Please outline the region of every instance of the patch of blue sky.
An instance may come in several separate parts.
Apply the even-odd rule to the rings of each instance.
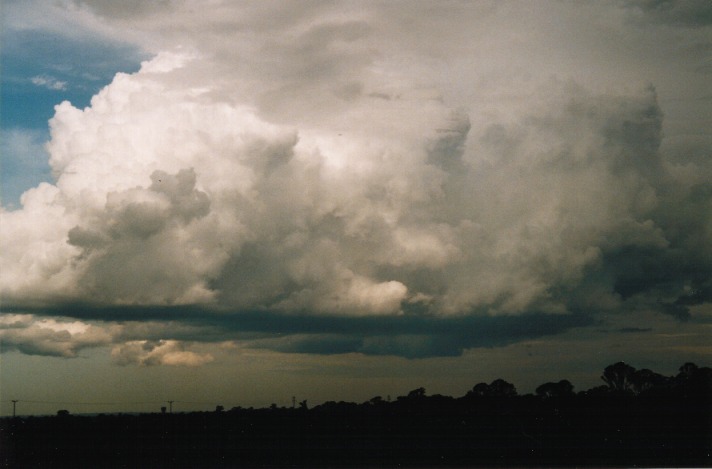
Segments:
[[[0,199],[6,209],[19,208],[21,193],[43,181],[51,181],[51,174],[44,146],[49,137],[48,121],[54,114],[54,106],[66,100],[80,109],[88,106],[92,97],[103,87],[110,83],[117,72],[133,73],[139,69],[141,61],[149,57],[134,47],[87,36],[79,38],[38,30],[15,30],[3,24],[1,36],[2,48],[0,60]]]
[[[37,186],[41,181],[51,181],[51,173],[48,161],[48,156],[44,148],[47,137],[46,132],[34,129],[11,128],[11,129],[0,129],[0,152],[2,163],[0,170],[0,190],[3,206],[7,209],[19,208],[20,197],[27,189]]]

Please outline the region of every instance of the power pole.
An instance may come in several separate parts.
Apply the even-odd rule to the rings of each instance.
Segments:
[[[172,413],[172,405],[174,401],[172,400],[170,400],[166,402],[170,403],[169,404],[169,413],[173,414]]]
[[[292,408],[294,409],[296,405],[296,397],[294,396],[292,396]]]
[[[13,406],[13,419],[16,415],[16,403],[19,401],[17,400],[12,400]]]

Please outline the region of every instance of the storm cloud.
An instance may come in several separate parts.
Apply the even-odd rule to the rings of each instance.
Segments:
[[[239,341],[250,347],[301,353],[355,353],[412,357],[453,356],[473,347],[495,347],[600,323],[602,316],[657,312],[683,321],[692,318],[691,306],[708,303],[712,297],[712,167],[704,135],[688,146],[680,134],[665,146],[667,117],[654,76],[630,83],[631,68],[613,77],[582,72],[563,46],[555,50],[562,67],[549,71],[544,50],[579,19],[572,6],[541,3],[569,22],[547,34],[540,28],[550,20],[540,9],[532,12],[541,49],[521,42],[514,32],[527,15],[530,3],[419,4],[416,13],[398,3],[371,4],[360,10],[314,3],[281,5],[275,12],[260,4],[216,5],[195,18],[193,2],[167,2],[165,8],[68,1],[93,27],[111,37],[130,24],[130,39],[156,53],[135,74],[119,74],[82,110],[65,101],[56,107],[47,149],[54,180],[26,191],[19,209],[2,211],[2,308],[17,319],[4,321],[3,340],[21,352],[69,356],[86,347],[111,346],[115,363],[200,365],[214,359],[208,352],[191,351],[191,344]],[[642,41],[636,28],[687,28],[702,37],[710,22],[692,19],[684,7],[630,1],[607,8],[619,18],[608,26]],[[591,36],[592,63],[605,63],[611,51]],[[511,14],[512,27],[496,33],[496,26]],[[442,22],[424,23],[430,8]],[[407,25],[433,40],[423,43]],[[489,51],[478,46],[490,41],[497,45]]]

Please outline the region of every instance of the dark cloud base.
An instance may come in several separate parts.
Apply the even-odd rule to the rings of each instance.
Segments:
[[[289,353],[327,354],[360,353],[367,355],[391,355],[412,358],[461,355],[465,349],[483,347],[499,347],[529,339],[558,334],[574,328],[594,325],[596,321],[593,316],[585,314],[558,315],[539,313],[500,316],[474,315],[443,317],[420,315],[345,317],[307,314],[286,314],[270,311],[247,311],[234,313],[192,305],[178,306],[96,306],[75,303],[34,310],[9,306],[4,307],[6,312],[19,312],[100,322],[162,322],[165,326],[140,338],[152,340],[167,339],[206,342],[244,340],[253,347]]]

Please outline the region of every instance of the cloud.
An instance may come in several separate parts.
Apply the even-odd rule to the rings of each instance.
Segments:
[[[146,188],[136,188],[108,193],[105,208],[91,219],[88,228],[78,224],[67,232],[67,243],[82,250],[77,259],[81,259],[85,265],[79,281],[86,297],[131,303],[180,303],[200,301],[211,294],[203,287],[202,278],[191,278],[189,262],[196,266],[203,261],[197,254],[192,261],[188,253],[190,248],[178,240],[182,231],[194,221],[208,214],[210,205],[207,195],[195,189],[195,172],[187,168],[172,176],[159,170],[151,174],[152,184]]]
[[[35,85],[40,87],[44,87],[51,90],[63,91],[67,89],[67,82],[58,80],[54,77],[47,75],[39,75],[31,78],[31,82]]]
[[[31,314],[18,314],[10,313],[0,318],[0,338],[4,351],[16,350],[26,354],[71,358],[79,356],[82,351],[100,347],[112,347],[112,358],[115,364],[166,365],[197,366],[214,360],[209,353],[200,353],[190,350],[194,343],[189,339],[199,334],[205,342],[219,343],[225,334],[220,334],[208,327],[172,322],[147,321],[143,317],[136,321],[123,321],[119,322],[88,320],[80,320],[59,316],[49,318]],[[167,336],[173,337],[169,340],[162,338]]]
[[[245,342],[249,347],[270,349],[283,352],[320,354],[357,353],[368,355],[392,355],[410,358],[423,358],[435,356],[459,356],[467,349],[500,347],[525,340],[558,334],[574,328],[593,325],[591,318],[583,315],[560,316],[534,313],[522,316],[499,316],[495,317],[475,315],[439,318],[427,317],[405,318],[363,318],[359,320],[339,319],[330,323],[321,321],[317,318],[300,318],[311,327],[302,327],[285,336],[259,338]],[[287,333],[291,330],[288,326],[280,330]],[[304,333],[310,330],[317,333]]]
[[[687,320],[692,306],[709,300],[712,248],[708,221],[712,167],[704,157],[682,159],[665,151],[661,101],[653,85],[607,87],[609,77],[573,72],[576,60],[564,60],[556,78],[534,63],[557,37],[547,35],[527,45],[509,31],[497,36],[497,50],[512,48],[517,57],[505,63],[481,47],[503,17],[528,13],[486,4],[466,8],[442,7],[447,27],[423,24],[423,16],[409,19],[433,41],[426,43],[401,29],[410,12],[390,26],[381,22],[377,7],[344,14],[317,3],[278,15],[254,4],[207,9],[194,23],[185,23],[191,1],[166,10],[116,11],[103,2],[78,2],[83,15],[107,15],[106,26],[131,25],[139,42],[156,35],[148,24],[159,19],[171,38],[186,24],[193,28],[181,47],[159,53],[134,74],[119,74],[81,110],[66,102],[57,105],[47,149],[55,183],[40,185],[24,193],[21,209],[3,212],[1,290],[6,310],[100,321],[132,320],[133,332],[112,338],[117,363],[201,364],[207,357],[183,348],[186,342],[215,342],[238,337],[257,347],[294,352],[388,354],[416,357],[460,354],[466,348],[496,346],[594,324],[600,315],[656,312]],[[177,322],[195,329],[153,327],[140,333],[139,322]],[[564,5],[555,14],[572,22],[577,13]]]
[[[112,345],[115,364],[139,364],[148,359],[154,365],[162,362],[146,352],[165,342],[173,344],[160,349],[165,352],[176,349],[188,351],[200,343],[206,351],[197,355],[209,355],[213,347],[238,342],[242,348],[266,349],[289,353],[308,353],[326,355],[341,353],[358,353],[368,355],[393,355],[415,358],[434,356],[458,356],[466,349],[498,347],[528,339],[554,335],[571,329],[594,325],[594,319],[586,314],[556,315],[538,313],[516,316],[490,316],[479,314],[439,317],[424,315],[384,316],[380,315],[358,316],[302,314],[285,314],[280,311],[231,312],[196,306],[104,306],[73,304],[53,308],[41,307],[37,309],[39,315],[9,313],[0,330],[0,334],[8,350],[19,350],[25,353],[72,357],[84,349]],[[52,346],[47,346],[44,335],[50,334],[48,323],[55,332]],[[92,334],[78,334],[91,329]],[[48,314],[53,319],[43,320]]]
[[[211,362],[215,359],[209,354],[200,354],[189,350],[185,350],[185,345],[173,340],[163,340],[156,342],[144,340],[140,341],[130,341],[113,348],[111,353],[112,359],[116,364],[121,365],[137,364],[144,366],[162,365],[175,366],[187,366],[191,367],[198,366]]]
[[[434,315],[551,313],[570,314],[581,309],[610,310],[630,301],[666,312],[696,279],[684,275],[687,233],[666,233],[665,191],[673,184],[659,153],[662,117],[653,89],[629,96],[594,95],[579,87],[553,82],[544,86],[528,111],[515,122],[485,124],[435,101],[417,120],[403,124],[406,138],[370,140],[357,135],[342,136],[269,124],[247,109],[216,102],[171,77],[200,62],[183,56],[164,55],[146,64],[137,75],[120,75],[82,112],[63,102],[51,123],[50,162],[58,183],[40,187],[25,194],[23,210],[5,214],[15,230],[7,234],[8,258],[16,255],[18,269],[33,270],[36,276],[6,274],[4,296],[21,304],[28,298],[64,297],[71,300],[123,305],[201,304],[238,311],[271,310],[285,314],[398,315],[413,307]],[[409,112],[415,101],[399,103],[393,113]],[[689,234],[699,222],[687,219]],[[698,256],[710,250],[697,242]],[[374,343],[363,350],[389,349]],[[41,243],[44,249],[29,249],[30,243]],[[684,317],[683,306],[670,313]],[[30,225],[42,236],[29,236]],[[701,204],[710,199],[700,192]]]
[[[712,8],[709,3],[703,0],[627,0],[625,4],[640,11],[644,16],[661,23],[694,27],[702,27],[712,25]]]
[[[102,328],[78,321],[60,321],[50,318],[36,318],[31,315],[15,314],[8,314],[0,318],[0,338],[4,350],[18,350],[24,353],[35,355],[74,357],[81,349],[106,345],[112,340],[110,334]]]
[[[103,16],[115,18],[131,17],[140,16],[170,9],[175,2],[168,0],[159,0],[155,2],[146,3],[139,0],[129,0],[118,4],[109,0],[94,0],[90,2],[85,2],[81,0],[72,0],[69,4],[73,4],[78,6],[86,4],[88,8]]]

